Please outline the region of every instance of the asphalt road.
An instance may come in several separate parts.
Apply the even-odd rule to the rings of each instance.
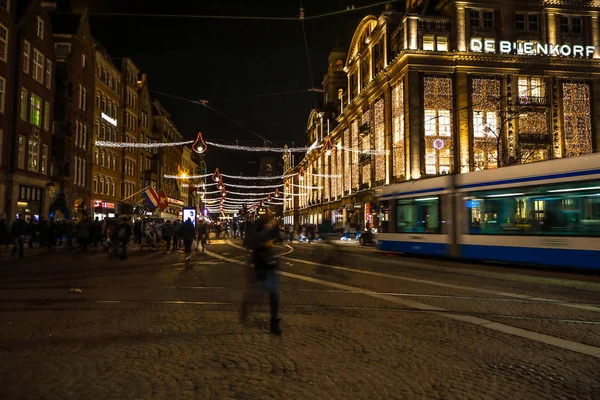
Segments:
[[[205,254],[195,254],[188,265],[180,253],[132,251],[127,261],[119,261],[102,252],[37,252],[18,262],[0,254],[0,399],[463,399],[600,399],[600,276],[494,265],[480,265],[388,255],[347,243],[336,243],[336,250],[319,243],[278,246],[284,336],[272,336],[268,331],[268,310],[266,301],[256,306],[248,326],[239,324],[237,310],[244,291],[248,254],[237,241],[213,241]]]

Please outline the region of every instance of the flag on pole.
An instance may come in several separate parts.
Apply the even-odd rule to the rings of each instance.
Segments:
[[[163,212],[168,206],[168,198],[164,190],[160,190],[157,195],[158,199],[158,206]]]
[[[149,206],[153,209],[157,208],[159,205],[159,200],[160,200],[158,195],[152,186],[151,186],[142,192],[142,197],[145,199]]]

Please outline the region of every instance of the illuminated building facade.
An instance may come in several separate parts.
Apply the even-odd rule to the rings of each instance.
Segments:
[[[379,17],[367,16],[359,24],[352,38],[343,66],[348,83],[332,89],[340,93],[339,110],[325,107],[310,114],[307,130],[311,149],[296,168],[305,171],[304,185],[298,185],[300,176],[293,178],[298,199],[298,210],[286,209],[286,216],[297,211],[299,224],[320,222],[325,218],[338,225],[349,223],[364,228],[373,222],[373,201],[378,187],[408,180],[487,169],[564,157],[575,157],[597,151],[600,144],[600,117],[600,1],[543,0],[518,3],[506,0],[472,2],[448,0],[433,1],[407,0],[403,11],[395,11],[389,5]],[[325,152],[322,144],[332,142],[333,151]]]
[[[121,71],[116,67],[107,51],[96,40],[95,48],[94,123],[94,134],[92,143],[90,143],[92,156],[92,181],[91,186],[92,190],[91,207],[93,211],[93,216],[102,219],[108,217],[114,217],[119,211],[119,202],[122,197],[121,183],[122,179],[122,164],[125,152],[130,149],[118,148],[108,148],[95,146],[95,140],[119,142],[123,141],[122,131],[121,106],[122,86]]]

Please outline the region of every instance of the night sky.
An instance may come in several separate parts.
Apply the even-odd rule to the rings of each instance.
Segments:
[[[280,146],[306,144],[305,128],[310,110],[321,103],[322,93],[309,92],[236,100],[229,99],[260,94],[319,88],[327,68],[327,55],[337,41],[347,46],[360,20],[368,14],[380,15],[385,6],[379,5],[370,8],[312,20],[305,20],[305,24],[313,78],[310,77],[301,21],[266,21],[106,16],[90,15],[93,34],[119,63],[119,57],[130,57],[148,77],[151,90],[191,99],[207,99],[212,107]],[[116,12],[162,14],[237,15],[298,17],[301,1],[201,1],[179,0],[153,2],[146,0],[69,0],[87,6],[90,13],[112,13]],[[260,138],[234,124],[209,109],[161,95],[155,95],[171,114],[174,122],[184,136],[191,138],[200,130],[206,140],[253,145],[264,145]],[[208,170],[219,167],[222,172],[256,174],[256,165],[248,162],[258,159],[255,154],[213,149],[207,152]],[[314,15],[377,3],[377,0],[303,0],[305,16]],[[67,0],[58,7],[67,6]]]

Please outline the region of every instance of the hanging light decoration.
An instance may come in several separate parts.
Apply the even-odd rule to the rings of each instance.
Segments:
[[[336,149],[333,145],[329,137],[328,136],[325,140],[323,147],[323,152],[324,152],[326,156],[331,156],[332,152],[332,151]]]
[[[305,173],[303,167],[300,167],[299,172],[299,180],[302,181],[304,180],[304,177]]]
[[[223,179],[222,178],[218,168],[216,168],[215,171],[212,176],[213,181],[218,183],[219,182]]]
[[[195,152],[200,154],[205,152],[207,148],[206,144],[203,140],[201,131],[200,133],[199,131],[198,134],[196,141],[192,144],[192,150]]]
[[[279,197],[280,195],[280,193],[278,189],[276,189],[274,195],[275,197]]]

